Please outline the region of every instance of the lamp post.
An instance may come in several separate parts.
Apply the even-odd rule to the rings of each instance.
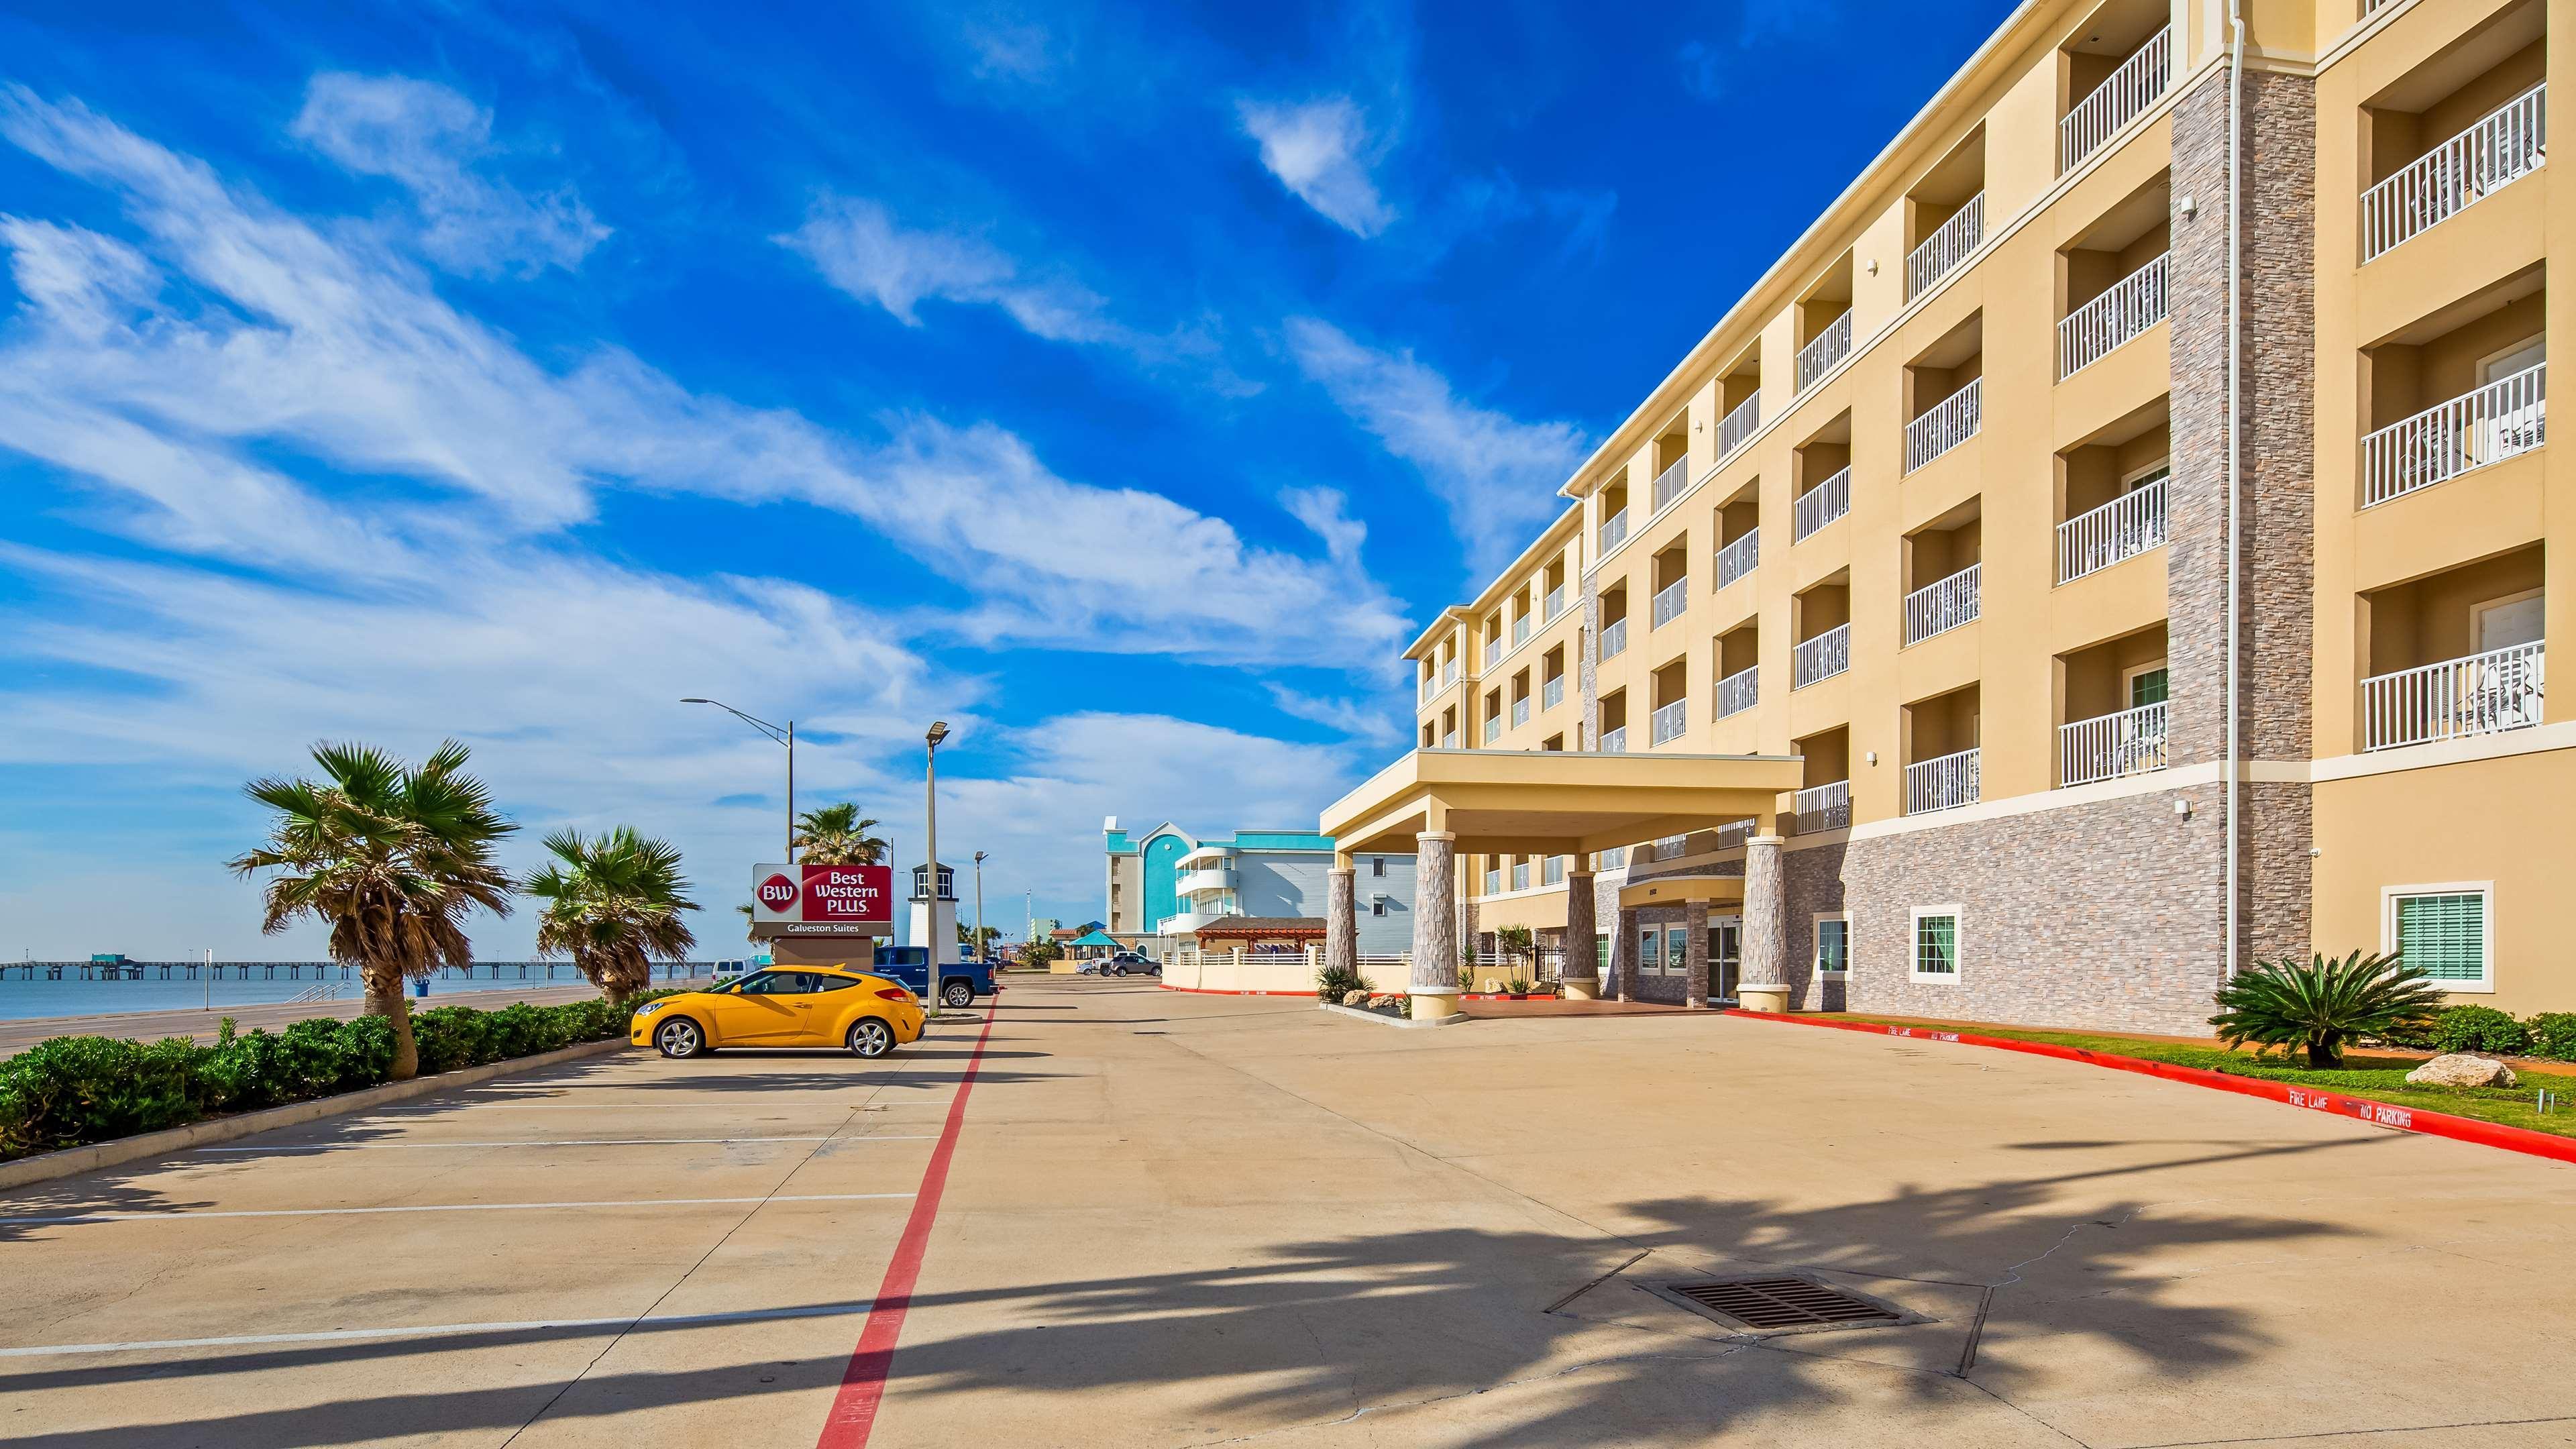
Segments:
[[[787,753],[786,776],[786,862],[792,864],[794,860],[795,813],[793,806],[793,762],[794,728],[792,720],[783,727],[775,725],[715,700],[699,697],[687,697],[679,702],[711,705],[734,715],[785,747]]]
[[[976,958],[979,964],[989,964],[989,949],[985,933],[983,901],[981,886],[981,866],[990,853],[979,849],[973,855],[976,905],[975,930]]]
[[[938,1020],[942,984],[939,978],[938,952],[943,944],[936,940],[938,861],[936,842],[936,749],[950,734],[946,721],[935,721],[926,734],[926,863],[925,890],[933,940],[928,943],[929,966],[927,1016]]]

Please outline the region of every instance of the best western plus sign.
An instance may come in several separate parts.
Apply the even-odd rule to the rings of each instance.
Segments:
[[[893,934],[892,868],[882,865],[761,865],[754,870],[754,931],[761,936],[831,934],[885,936]]]

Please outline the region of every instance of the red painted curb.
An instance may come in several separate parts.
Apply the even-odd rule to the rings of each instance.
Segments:
[[[913,1209],[872,1304],[832,1407],[818,1436],[817,1449],[863,1449],[870,1436],[883,1396],[892,1359],[924,1259],[968,1101],[995,1019],[988,1011],[974,1051],[960,1079],[946,1122],[915,1195]]]
[[[1314,990],[1270,991],[1232,990],[1209,988],[1185,988],[1157,983],[1159,988],[1187,994],[1216,994],[1234,996],[1279,997],[1311,997],[1315,995]]]
[[[1723,1014],[1754,1020],[1979,1046],[2084,1063],[2266,1099],[2309,1110],[2325,1111],[2374,1125],[2459,1140],[2568,1163],[2576,1163],[2576,1139],[2428,1110],[2413,1109],[2313,1088],[2065,1046],[1927,1028],[1824,1020],[1730,1009]]]

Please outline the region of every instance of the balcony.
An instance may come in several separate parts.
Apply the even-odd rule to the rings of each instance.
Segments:
[[[1443,737],[1441,747],[1449,749],[1459,748],[1459,734],[1453,729]]]
[[[2161,701],[2060,726],[2061,785],[2073,786],[2161,771],[2167,767],[2167,704]]]
[[[1758,666],[1747,668],[1720,680],[1716,687],[1716,718],[1724,719],[1753,708],[1758,702]]]
[[[1600,530],[1600,552],[1605,555],[1617,548],[1628,537],[1628,519],[1624,507],[1605,521]]]
[[[1490,746],[1498,741],[1503,725],[1501,717],[1497,715],[1485,719],[1483,731],[1483,743]]]
[[[1981,425],[1981,377],[1972,381],[1905,426],[1906,472],[1911,473],[1976,435]]]
[[[1846,515],[1850,506],[1850,469],[1845,467],[1799,496],[1793,505],[1793,543],[1801,542],[1828,524]]]
[[[1201,910],[1188,910],[1159,920],[1155,926],[1156,933],[1163,935],[1184,935],[1215,922],[1241,913],[1229,907],[1218,907]]]
[[[1531,702],[1526,695],[1512,701],[1511,708],[1511,726],[1517,728],[1526,724],[1529,720],[1531,713]]]
[[[1715,559],[1716,587],[1721,589],[1752,571],[1758,562],[1758,527],[1719,550]]]
[[[2129,122],[2150,107],[2164,93],[2169,82],[2170,31],[2161,29],[2064,117],[2060,124],[2061,173],[2072,171]]]
[[[1503,656],[1505,647],[1501,638],[1497,637],[1487,641],[1484,653],[1485,668],[1490,670],[1498,664]]]
[[[1445,686],[1456,682],[1459,676],[1459,664],[1454,658],[1446,662],[1443,667],[1441,677],[1441,684]]]
[[[1513,620],[1511,635],[1511,644],[1515,649],[1527,641],[1532,631],[1533,621],[1526,612]]]
[[[1795,646],[1793,653],[1793,689],[1802,688],[1846,671],[1849,667],[1849,627],[1847,623]]]
[[[1551,622],[1563,613],[1565,608],[1565,589],[1562,584],[1546,593],[1543,604],[1543,622]]]
[[[1658,746],[1680,737],[1687,728],[1687,700],[1677,699],[1653,710],[1650,719],[1650,745]]]
[[[2545,441],[2545,362],[2371,433],[2363,439],[2364,507],[2372,506],[2542,446]]]
[[[1511,888],[1516,891],[1529,889],[1530,867],[1528,860],[1524,859],[1515,862],[1511,868]]]
[[[1230,867],[1208,867],[1184,872],[1177,878],[1175,889],[1184,897],[1210,893],[1231,893],[1240,890],[1239,871]]]
[[[2545,164],[2545,85],[2526,92],[2362,193],[2362,261],[2370,261]]]
[[[1561,885],[1564,881],[1566,869],[1566,857],[1558,854],[1543,858],[1541,876],[1542,885],[1547,886]]]
[[[1979,619],[1981,564],[1975,564],[1907,596],[1903,603],[1905,642],[1908,646]]]
[[[1490,868],[1484,872],[1483,881],[1484,887],[1483,894],[1490,896],[1500,894],[1503,888],[1503,872],[1498,868]]]
[[[1845,780],[1800,790],[1793,797],[1794,833],[1809,834],[1828,830],[1849,828],[1851,821],[1849,781]]]
[[[1651,516],[1659,514],[1684,491],[1688,483],[1687,468],[1687,457],[1677,460],[1658,474],[1653,481],[1650,492],[1652,504]]]
[[[1956,268],[1983,240],[1983,196],[1982,191],[1970,199],[1907,256],[1907,297],[1909,301],[1925,292]]]
[[[1688,579],[1686,575],[1674,580],[1655,594],[1652,601],[1652,620],[1650,628],[1658,628],[1682,615],[1686,607]]]
[[[1913,815],[1960,807],[1979,800],[1979,748],[1972,748],[1910,765],[1906,767],[1907,813]]]
[[[1426,676],[1420,681],[1419,692],[1419,698],[1426,701],[1432,694],[1437,686],[1437,680],[1431,676]]]
[[[1848,309],[1797,353],[1795,361],[1795,387],[1802,391],[1848,356],[1852,347],[1852,316]]]
[[[1624,726],[1602,732],[1599,739],[1598,752],[1609,754],[1624,754],[1626,750],[1626,735]]]
[[[1720,851],[1743,848],[1751,837],[1755,822],[1748,818],[1720,825],[1712,833],[1712,851]]]
[[[2362,681],[2363,749],[2373,751],[2525,728],[2542,723],[2545,679],[2544,644],[2537,641],[2370,678]]]
[[[2058,583],[2065,584],[2162,545],[2168,541],[2167,477],[2158,477],[2124,495],[2057,525]]]
[[[2160,255],[2062,319],[2058,327],[2058,364],[2060,379],[2074,374],[2165,320],[2167,313],[2167,256]]]
[[[1624,651],[1626,639],[1626,621],[1624,617],[1603,626],[1600,632],[1598,659],[1606,661]]]
[[[1761,395],[1758,388],[1720,421],[1716,454],[1721,461],[1738,449],[1759,428]]]
[[[1562,704],[1565,691],[1565,677],[1561,674],[1543,681],[1541,692],[1541,710],[1551,710]]]

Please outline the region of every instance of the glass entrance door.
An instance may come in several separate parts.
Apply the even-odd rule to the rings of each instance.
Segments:
[[[1712,916],[1708,930],[1708,953],[1710,965],[1710,993],[1712,998],[1732,1001],[1736,998],[1740,965],[1742,919],[1740,915]]]

